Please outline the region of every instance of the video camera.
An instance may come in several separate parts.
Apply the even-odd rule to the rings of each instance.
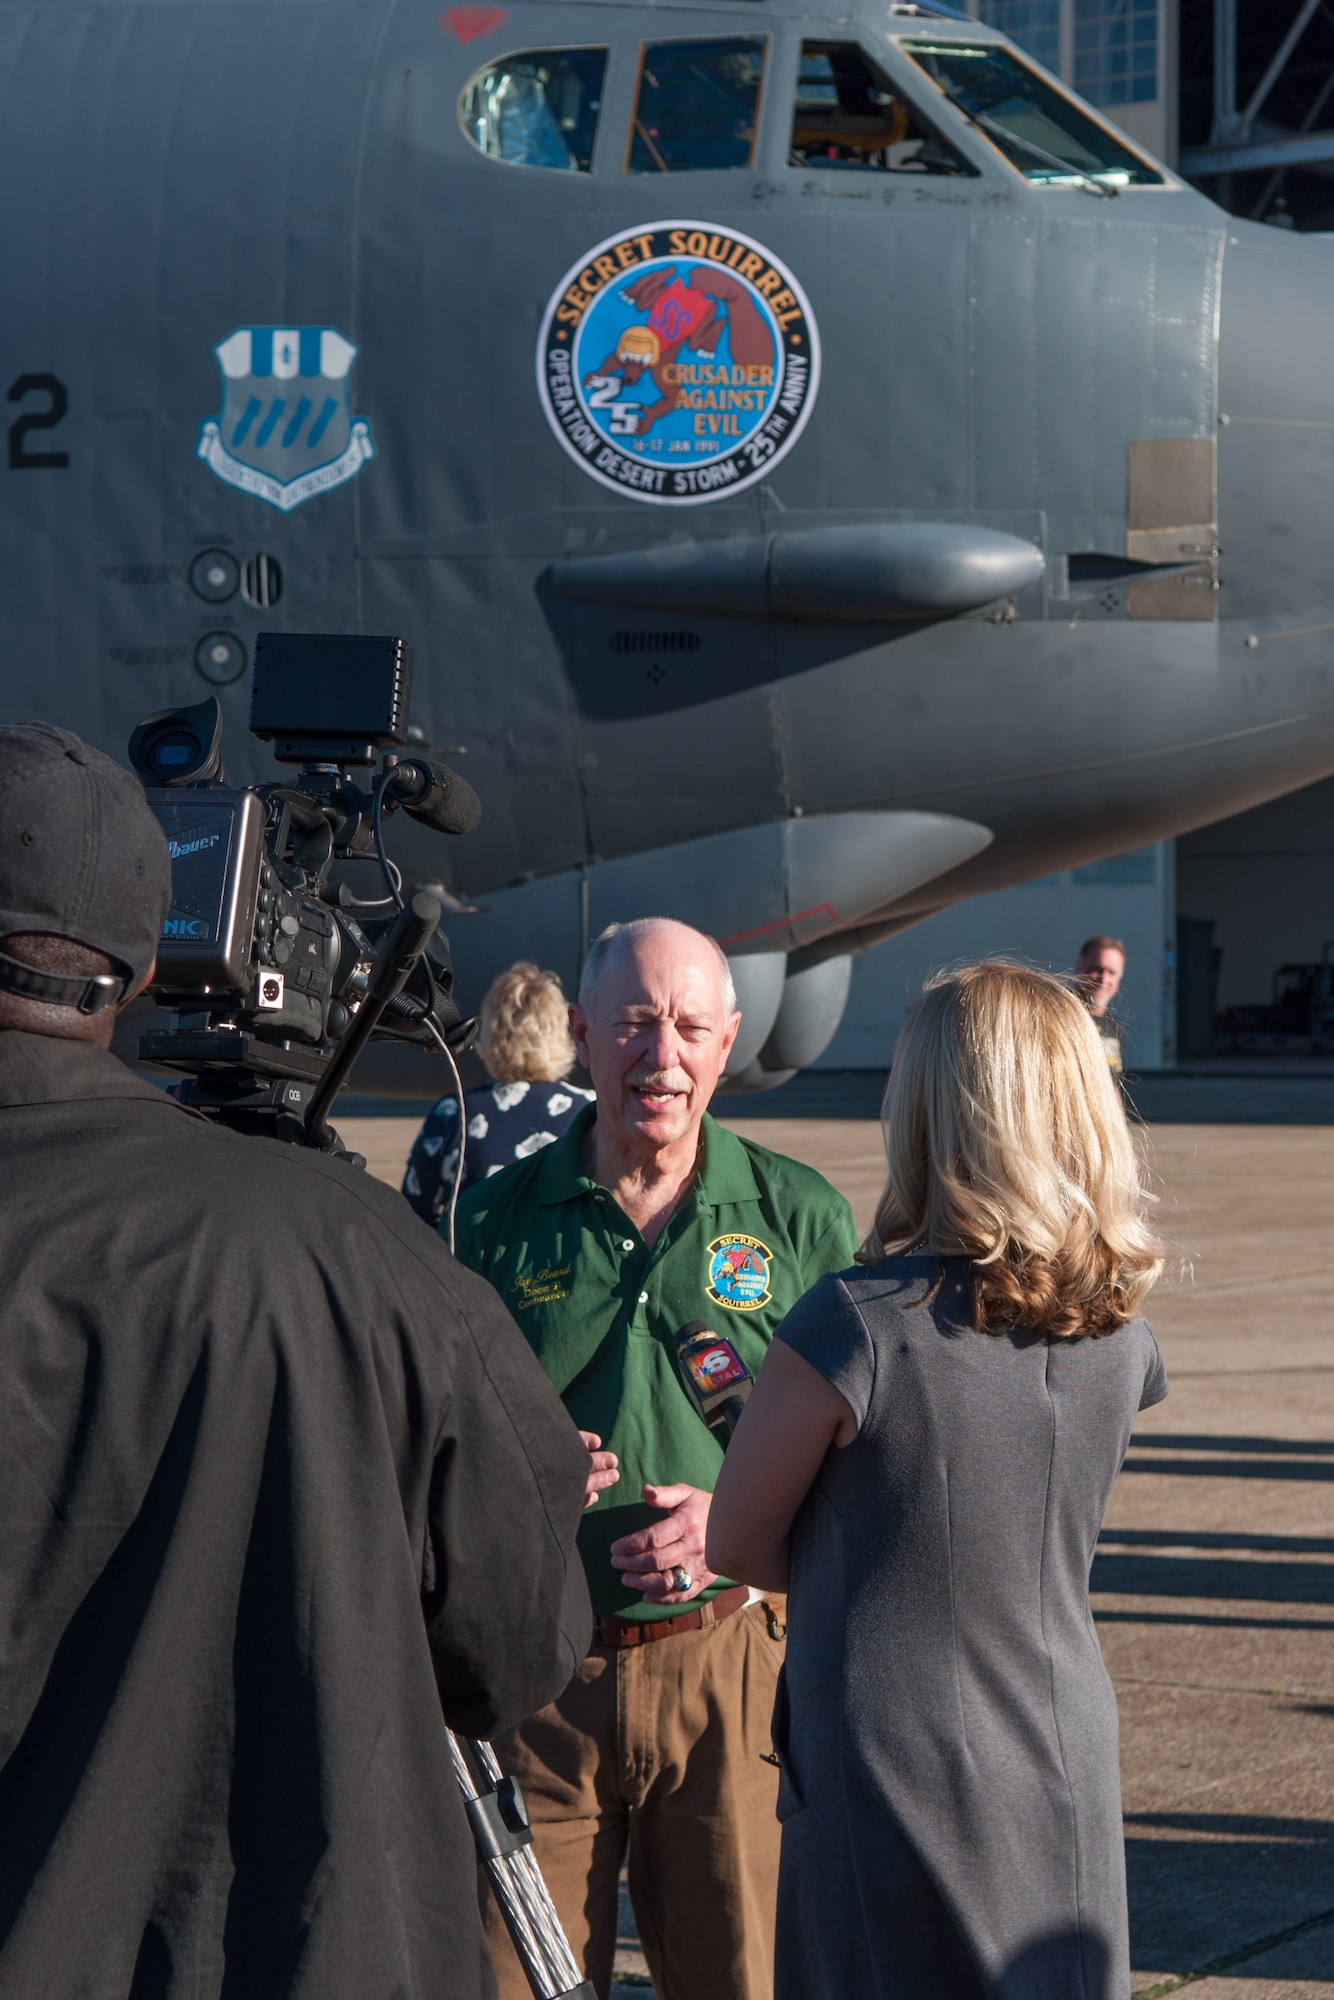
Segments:
[[[140,1059],[187,1072],[175,1095],[234,1128],[341,1151],[324,1118],[360,1049],[372,1035],[438,1045],[450,1060],[462,1112],[462,1086],[452,1059],[470,1044],[478,1023],[459,1018],[438,898],[419,889],[405,905],[398,872],[384,850],[383,821],[397,808],[440,833],[467,833],[481,816],[473,789],[448,767],[423,757],[388,754],[367,788],[346,767],[375,765],[381,749],[407,741],[411,650],[396,638],[260,634],[255,646],[250,727],[280,762],[301,767],[292,783],[230,789],[220,763],[221,711],[216,698],[149,716],[132,732],[128,754],[171,850],[172,890],[150,993],[175,1010],[171,1028],[141,1034]],[[537,2000],[595,2000],[592,1982],[583,1980],[531,1849],[532,1835],[519,1787],[504,1775],[489,1745],[450,1733],[447,1741],[477,1849]],[[387,895],[363,899],[330,878],[334,863],[378,862]]]
[[[269,633],[255,642],[250,727],[281,763],[300,766],[292,782],[231,789],[221,766],[222,714],[217,698],[149,715],[132,733],[128,754],[169,845],[173,889],[150,994],[174,1012],[171,1026],[140,1035],[140,1060],[188,1073],[174,1091],[181,1101],[236,1127],[328,1147],[336,1144],[323,1119],[360,1050],[373,1035],[463,1052],[477,1028],[459,1016],[438,899],[420,890],[405,904],[398,872],[384,848],[383,822],[398,808],[440,833],[468,833],[478,822],[481,807],[471,787],[448,767],[418,755],[388,754],[367,787],[347,767],[374,767],[383,749],[406,742],[411,681],[411,648],[398,638]],[[386,893],[363,898],[330,876],[335,863],[376,862]]]

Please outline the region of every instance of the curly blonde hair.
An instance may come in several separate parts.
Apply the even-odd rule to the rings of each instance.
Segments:
[[[477,1052],[490,1075],[498,1082],[553,1081],[565,1076],[575,1063],[576,1051],[569,1028],[567,1003],[558,975],[521,960],[497,976],[483,999]]]
[[[1134,1316],[1163,1266],[1163,1249],[1147,1223],[1150,1197],[1118,1092],[1087,1010],[1061,979],[995,958],[935,976],[908,1017],[896,1049],[882,1114],[890,1174],[860,1260],[919,1251],[968,1256],[973,1262],[974,1324],[980,1332],[1022,1326],[1055,1337],[1110,1333]]]

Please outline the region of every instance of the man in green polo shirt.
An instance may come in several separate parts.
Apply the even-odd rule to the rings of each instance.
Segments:
[[[537,1855],[574,1948],[601,1996],[609,1989],[615,1947],[619,1870],[626,1861],[637,1924],[659,2000],[770,2000],[778,1840],[768,1726],[782,1653],[782,1607],[712,1574],[704,1562],[705,1527],[722,1451],[681,1384],[673,1337],[686,1322],[702,1319],[726,1335],[754,1374],[783,1315],[820,1276],[851,1264],[856,1239],[848,1203],[813,1170],[737,1137],[706,1115],[740,1022],[726,959],[715,942],[681,924],[652,918],[606,931],[590,950],[571,1024],[598,1099],[558,1142],[468,1191],[458,1207],[458,1256],[494,1285],[531,1343],[593,1453],[581,1545],[597,1622],[594,1649],[563,1696],[500,1742],[501,1757],[527,1794]],[[489,1929],[503,2000],[526,2000],[527,1986],[498,1920]]]

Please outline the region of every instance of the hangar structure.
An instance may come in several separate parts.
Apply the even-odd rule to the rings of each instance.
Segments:
[[[1235,213],[1285,226],[1296,205],[1298,226],[1329,229],[1324,210],[1334,211],[1334,16],[1325,0],[969,0],[965,11],[1001,29],[1126,131]]]
[[[1101,930],[1125,939],[1129,955],[1124,1001],[1129,1059],[1141,1069],[1227,1056],[1334,1053],[1334,780],[1325,780],[1182,837],[960,905],[881,947],[856,965],[844,1025],[822,1061],[826,1066],[872,1067],[883,1061],[911,991],[934,966],[987,951],[1013,951],[1057,967],[1069,965],[1084,936]],[[968,0],[968,12],[1003,31],[1125,130],[1235,214],[1283,228],[1330,234],[1334,263],[1334,10],[1326,0]],[[1310,1002],[1314,1047],[1304,1051],[1302,1030]]]
[[[1175,164],[1178,79],[1178,0],[971,0],[966,11],[1001,30],[1158,157]]]

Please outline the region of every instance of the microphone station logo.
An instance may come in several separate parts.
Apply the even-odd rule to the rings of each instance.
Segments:
[[[685,1357],[685,1364],[701,1395],[708,1396],[748,1380],[748,1372],[728,1340],[719,1337],[712,1345],[695,1351]]]

